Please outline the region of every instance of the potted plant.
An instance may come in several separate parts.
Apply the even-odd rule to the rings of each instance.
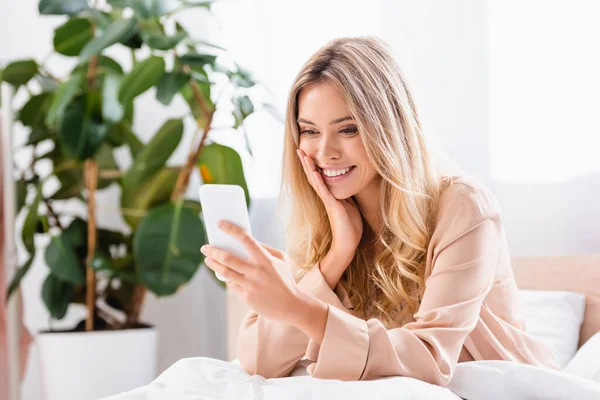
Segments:
[[[191,174],[197,167],[205,183],[231,183],[244,187],[248,206],[250,200],[240,157],[233,149],[207,140],[215,113],[229,108],[232,115],[232,127],[244,131],[243,121],[256,110],[252,90],[257,83],[250,73],[234,62],[227,66],[225,49],[191,37],[183,26],[176,21],[177,12],[193,7],[210,8],[212,1],[186,0],[109,0],[102,7],[84,0],[40,0],[39,13],[45,15],[67,15],[68,19],[54,31],[54,52],[77,59],[75,67],[62,79],[54,75],[45,64],[32,59],[13,61],[0,70],[0,79],[26,93],[26,102],[16,113],[17,119],[29,132],[26,148],[33,153],[31,165],[19,173],[16,183],[17,209],[26,212],[21,231],[22,242],[29,255],[17,271],[7,291],[9,298],[32,265],[41,236],[50,238],[43,256],[50,271],[41,289],[41,295],[51,317],[59,320],[64,317],[70,304],[84,304],[87,309],[87,318],[69,331],[48,331],[37,334],[40,364],[46,399],[93,398],[149,383],[156,375],[156,329],[138,320],[145,294],[148,290],[159,296],[170,296],[194,276],[204,259],[199,249],[206,239],[198,201],[184,198]],[[136,97],[154,87],[157,101],[167,106],[175,96],[182,96],[190,107],[186,117],[166,121],[148,143],[143,143],[134,132],[133,119],[141,112],[134,107]],[[120,197],[114,205],[130,228],[123,231],[107,229],[95,219],[98,205],[96,193],[113,185],[120,186]],[[182,138],[185,118],[193,119],[197,128],[185,165],[169,166],[165,165]],[[104,53],[115,46],[125,46],[131,53],[132,67],[127,72],[118,61]],[[86,217],[75,217],[61,212],[59,205],[67,200],[82,202]],[[115,160],[115,148],[128,147],[133,161],[127,169],[120,169]],[[52,169],[41,177],[36,164],[50,161]],[[53,143],[50,150],[40,154],[37,146],[46,141]],[[229,90],[215,91],[216,82],[224,79]],[[51,179],[59,183],[57,190],[47,193]],[[267,111],[274,112],[270,104],[261,104]]]

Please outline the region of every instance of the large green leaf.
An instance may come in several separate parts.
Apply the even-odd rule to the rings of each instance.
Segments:
[[[104,124],[97,116],[93,114],[93,105],[86,106],[86,102],[95,102],[96,100],[90,97],[92,93],[88,93],[88,96],[77,98],[67,106],[59,128],[58,137],[67,155],[71,158],[82,161],[94,155],[108,132],[108,125]]]
[[[88,8],[87,0],[40,0],[38,7],[39,13],[43,15],[59,15],[70,14],[68,15],[76,14],[85,9]]]
[[[87,222],[79,217],[75,217],[64,231],[62,236],[66,242],[70,244],[77,254],[82,260],[86,258],[87,252]]]
[[[97,56],[96,66],[98,74],[103,74],[108,72],[112,72],[120,75],[123,74],[123,69],[120,64],[111,58],[103,55]],[[71,73],[80,72],[85,75],[87,73],[89,66],[89,62],[87,62],[82,64],[78,64]]]
[[[169,295],[175,293],[179,287],[188,282],[196,272],[203,259],[202,253],[198,249],[207,242],[203,225],[198,215],[193,211],[183,206],[184,202],[180,201],[176,204],[169,204],[155,208],[142,220],[134,235],[133,246],[134,258],[137,270],[141,280],[150,290],[159,296]]]
[[[62,280],[75,284],[84,284],[84,278],[83,267],[80,262],[72,242],[65,233],[53,237],[45,252],[45,262],[53,273]]]
[[[165,62],[163,58],[155,56],[152,56],[147,59],[135,65],[129,74],[128,74],[123,78],[119,94],[119,99],[123,105],[132,101],[135,97],[149,89],[157,83],[165,72]]]
[[[133,164],[125,174],[122,179],[122,186],[127,190],[134,190],[137,188],[162,168],[178,145],[183,135],[183,122],[179,119],[173,119],[167,121],[154,136],[151,140],[136,157]]]
[[[184,32],[177,32],[174,36],[170,36],[159,34],[148,35],[143,39],[149,47],[154,49],[166,51],[172,49],[187,36]]]
[[[19,112],[18,119],[23,125],[36,128],[37,127],[43,127],[46,114],[47,114],[52,103],[52,93],[42,93],[38,95],[32,96]]]
[[[215,143],[203,147],[198,160],[198,165],[203,182],[209,184],[233,184],[241,186],[244,189],[247,205],[250,206],[250,196],[245,178],[241,159],[238,153],[230,147],[225,146]]]
[[[33,260],[35,256],[35,253],[31,253],[29,257],[25,264],[18,268],[15,273],[9,285],[6,297],[7,301],[19,286],[22,279],[26,275],[30,268],[32,264]]]
[[[32,78],[38,73],[38,65],[34,60],[31,59],[27,60],[15,61],[5,67],[2,79],[16,87],[26,84]]]
[[[70,79],[62,83],[54,95],[50,108],[46,116],[45,121],[47,125],[54,125],[59,120],[60,120],[68,105],[73,99],[77,93],[83,80],[83,74],[79,73],[75,73],[70,78]]]
[[[77,56],[88,42],[93,39],[93,32],[92,23],[86,18],[71,18],[64,24],[56,29],[53,44],[54,42],[54,47],[57,52],[67,56]]]
[[[202,67],[207,64],[214,64],[217,57],[216,55],[205,54],[201,54],[194,52],[190,52],[183,55],[178,58],[178,61],[182,64],[188,65],[192,67]]]
[[[99,54],[103,50],[108,47],[123,40],[126,40],[135,34],[137,21],[133,18],[128,19],[120,19],[114,22],[108,27],[103,35],[96,38],[89,42],[82,50],[80,56],[80,64],[87,62],[94,56]]]
[[[123,117],[125,110],[124,106],[120,103],[118,98],[119,88],[121,81],[121,77],[118,75],[109,73],[105,77],[103,82],[102,97],[102,115],[104,120],[113,123],[120,122]]]
[[[157,86],[157,90],[156,97],[158,101],[165,105],[169,105],[176,94],[181,91],[184,86],[189,82],[190,78],[190,74],[186,73],[182,71],[172,71],[164,74]]]
[[[31,254],[35,253],[34,236],[36,228],[36,223],[38,216],[38,207],[42,198],[42,194],[41,185],[38,184],[37,189],[36,195],[30,206],[29,210],[24,221],[22,232],[22,237],[23,243],[28,252]]]
[[[129,211],[123,214],[124,219],[134,230],[146,211],[155,206],[163,204],[169,201],[172,192],[175,186],[180,170],[178,167],[165,167],[140,186],[131,190],[126,187],[123,188],[121,202],[122,209]]]
[[[69,304],[73,299],[75,292],[75,288],[71,283],[63,281],[52,273],[50,273],[44,282],[42,289],[42,298],[52,318],[60,320],[65,317]]]
[[[31,132],[28,138],[26,145],[33,145],[41,142],[45,140],[51,139],[55,137],[52,131],[44,127],[38,126],[40,127],[35,128]]]
[[[23,177],[15,182],[16,208],[16,213],[18,214],[25,204],[27,193],[27,182]]]
[[[129,148],[131,155],[134,161],[137,156],[143,149],[144,145],[134,133],[129,125],[123,121],[113,126],[111,134],[115,136],[119,136],[123,141]]]
[[[34,78],[39,84],[41,88],[42,92],[55,92],[60,85],[60,81],[52,76],[42,73],[38,73]]]

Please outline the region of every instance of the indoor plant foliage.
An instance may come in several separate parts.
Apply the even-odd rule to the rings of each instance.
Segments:
[[[30,256],[20,267],[10,286],[9,297],[30,267],[36,252],[36,235],[48,235],[50,240],[42,255],[50,270],[41,290],[43,300],[53,318],[63,319],[70,303],[87,304],[86,330],[136,327],[145,292],[149,290],[159,296],[170,295],[193,277],[204,258],[198,250],[206,240],[198,202],[183,198],[193,169],[198,167],[205,183],[233,183],[243,186],[249,199],[240,157],[233,149],[206,141],[216,111],[225,105],[233,112],[233,128],[243,130],[243,120],[255,111],[251,91],[255,83],[251,75],[234,62],[231,69],[218,61],[227,55],[224,49],[190,37],[184,28],[175,20],[177,13],[191,7],[205,7],[209,13],[211,1],[185,0],[108,0],[106,6],[93,5],[84,0],[41,0],[38,6],[41,14],[68,15],[68,19],[54,31],[54,52],[77,59],[76,65],[64,79],[58,79],[41,63],[31,59],[13,61],[0,70],[0,78],[27,94],[27,100],[17,114],[17,120],[29,130],[27,145],[33,153],[32,164],[17,177],[17,209],[26,212],[20,236]],[[194,118],[197,128],[184,166],[166,166],[167,161],[180,142],[184,128],[183,119],[170,119],[159,128],[148,143],[143,143],[133,130],[135,98],[151,88],[156,88],[156,100],[167,106],[177,96],[183,96],[189,107],[187,118]],[[125,233],[97,227],[95,193],[111,185],[120,185],[121,191],[120,204],[110,205],[121,214],[131,229]],[[60,214],[54,204],[77,198],[87,207],[87,219]],[[114,46],[125,46],[130,49],[133,66],[128,72],[115,60],[105,55],[105,51]],[[133,161],[128,169],[120,170],[114,158],[114,149],[123,146],[129,148]],[[53,163],[48,176],[37,176],[35,165],[43,160]],[[48,196],[43,188],[51,177],[59,182],[58,190]],[[217,99],[214,90],[217,81],[225,82],[230,89]],[[54,147],[43,155],[36,151],[38,143],[51,141]]]

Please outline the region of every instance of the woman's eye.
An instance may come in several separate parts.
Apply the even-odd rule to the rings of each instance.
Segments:
[[[347,135],[352,135],[359,131],[358,130],[358,129],[354,127],[352,128],[347,128],[342,130],[341,132]]]
[[[310,135],[315,133],[315,131],[314,130],[306,129],[302,131],[301,130],[301,134],[308,134]]]

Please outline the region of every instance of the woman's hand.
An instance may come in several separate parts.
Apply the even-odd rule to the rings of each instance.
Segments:
[[[299,303],[300,295],[293,276],[291,260],[283,253],[259,242],[247,232],[237,225],[223,220],[224,224],[219,228],[240,242],[246,249],[249,255],[249,260],[243,260],[228,252],[209,245],[202,246],[201,252],[207,256],[204,263],[214,271],[219,273],[228,280],[227,285],[247,303],[249,307],[259,314],[268,318],[287,321],[294,316],[289,312],[296,308]]]
[[[330,253],[332,253],[349,263],[352,259],[362,236],[363,230],[363,222],[361,214],[356,204],[352,198],[339,200],[334,197],[325,184],[321,175],[317,170],[313,161],[310,157],[305,154],[302,150],[298,149],[297,152],[300,159],[309,182],[318,195],[321,199],[327,212],[332,231],[333,241]]]

